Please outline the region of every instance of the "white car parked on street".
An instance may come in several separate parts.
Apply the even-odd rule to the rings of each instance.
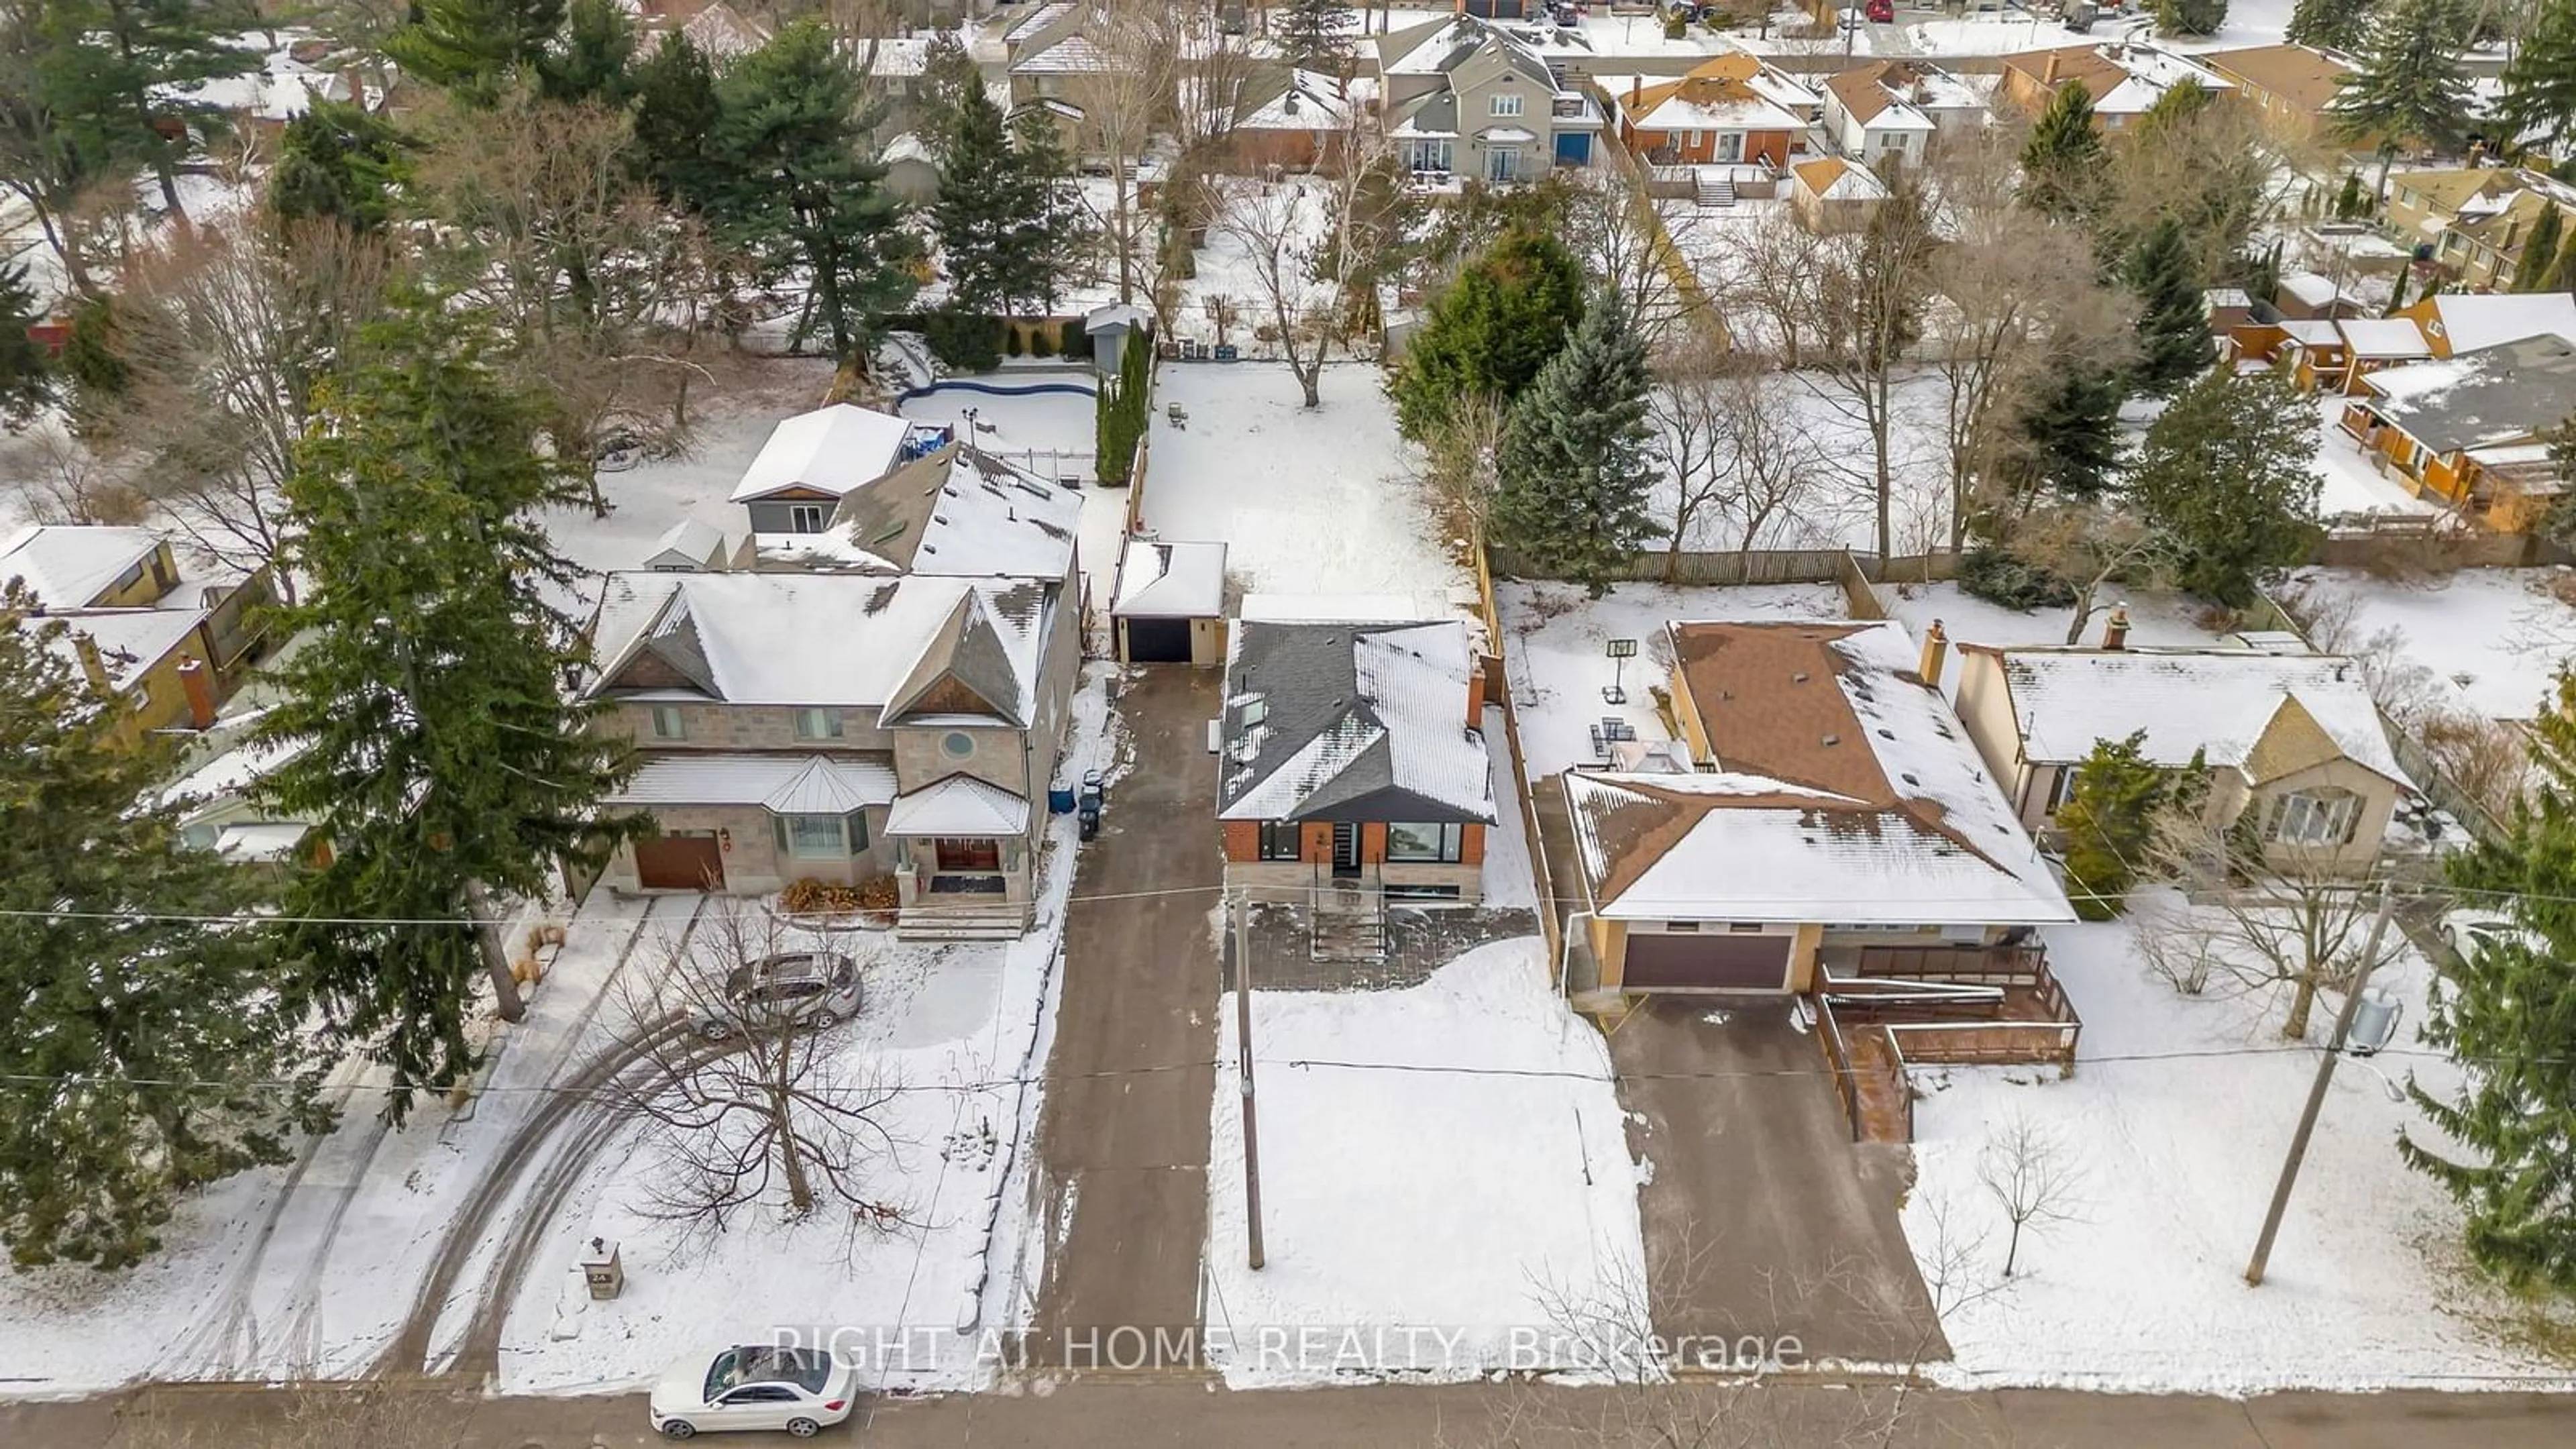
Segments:
[[[688,1439],[699,1433],[743,1430],[782,1431],[801,1439],[850,1417],[857,1397],[857,1368],[825,1350],[749,1344],[690,1357],[667,1370],[650,1394],[649,1411],[652,1427],[671,1439]]]

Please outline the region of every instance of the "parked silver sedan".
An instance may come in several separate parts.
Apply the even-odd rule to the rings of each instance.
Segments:
[[[733,970],[726,979],[719,999],[699,1004],[692,1027],[706,1040],[723,1040],[742,1031],[772,1031],[790,1023],[824,1031],[857,1014],[861,1004],[861,981],[855,961],[848,956],[830,952],[795,952],[772,955]]]

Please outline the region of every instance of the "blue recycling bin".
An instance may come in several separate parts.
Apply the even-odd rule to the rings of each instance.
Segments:
[[[1052,787],[1048,794],[1048,802],[1050,813],[1059,815],[1073,812],[1076,806],[1076,793],[1074,789],[1066,787]]]

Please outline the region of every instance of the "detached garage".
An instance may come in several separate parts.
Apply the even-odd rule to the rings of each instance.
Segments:
[[[1223,663],[1226,651],[1224,607],[1226,547],[1223,543],[1129,539],[1123,548],[1111,616],[1119,661],[1130,664],[1181,664],[1212,668]]]

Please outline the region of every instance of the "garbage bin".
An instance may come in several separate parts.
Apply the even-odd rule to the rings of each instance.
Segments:
[[[622,1289],[623,1275],[619,1247],[616,1243],[595,1236],[579,1262],[591,1297],[596,1300],[616,1299]]]
[[[1060,815],[1074,812],[1076,804],[1076,791],[1069,787],[1054,787],[1049,789],[1048,800],[1050,813]]]

